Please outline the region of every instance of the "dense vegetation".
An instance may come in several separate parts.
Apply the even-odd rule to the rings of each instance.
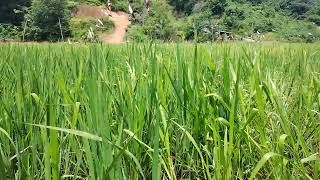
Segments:
[[[72,18],[70,21],[70,29],[72,30],[71,35],[71,36],[74,41],[87,42],[87,41],[92,42],[99,42],[99,36],[103,33],[107,32],[113,29],[114,24],[107,17],[105,18],[100,18],[98,22],[96,18],[90,17],[81,17],[79,18]],[[92,31],[94,37],[90,39],[88,39],[88,30]]]
[[[26,8],[24,7],[28,7],[31,5],[31,1],[25,0],[1,0],[0,3],[0,41],[3,39],[7,39],[12,38],[17,39],[21,37],[22,26],[23,18],[24,20],[24,15],[26,12]]]
[[[71,179],[249,179],[319,179],[320,175],[320,123],[320,77],[319,46],[300,44],[262,45],[228,44],[216,46],[204,45],[147,45],[134,44],[121,46],[79,45],[4,45],[0,46],[0,92],[0,177],[11,179],[57,179],[61,177]]]
[[[33,0],[32,5],[30,11],[30,17],[26,18],[25,26],[27,27],[25,34],[28,39],[33,40],[47,40],[58,41],[61,37],[62,41],[64,36],[69,34],[69,25],[70,13],[67,9],[67,5],[65,0]]]
[[[168,2],[175,8],[175,14],[181,18],[180,26],[176,27],[182,30],[187,39],[194,39],[195,32],[199,41],[210,41],[212,38],[214,33],[218,31],[231,31],[236,35],[242,37],[249,37],[254,38],[257,32],[261,33],[265,35],[265,40],[281,40],[298,41],[305,40],[309,33],[313,34],[318,40],[320,36],[319,30],[317,30],[316,25],[319,25],[320,11],[320,1],[314,0],[307,0],[303,1],[299,0],[290,1],[286,0],[268,0],[264,1],[256,0],[213,0],[197,1],[193,0],[179,1],[173,0]]]
[[[143,41],[147,39],[154,39],[166,41],[183,40],[196,40],[202,42],[208,42],[212,41],[215,33],[221,31],[229,31],[233,33],[236,39],[247,38],[255,39],[256,34],[263,34],[263,40],[276,40],[297,42],[298,41],[306,41],[310,42],[320,38],[320,29],[316,27],[320,25],[320,1],[316,0],[206,0],[160,0],[158,1],[152,1],[151,11],[147,15],[143,9],[143,4],[139,1],[133,1],[133,7],[135,11],[135,17],[131,19],[134,23],[128,33],[128,37],[139,41]],[[100,6],[105,6],[106,2],[101,0],[83,0],[79,1],[65,0],[54,0],[47,4],[47,0],[33,0],[32,7],[30,1],[25,1],[17,0],[9,2],[6,0],[0,3],[0,15],[0,37],[5,38],[21,38],[25,35],[34,40],[41,40],[44,38],[51,40],[57,40],[62,38],[61,35],[68,36],[73,34],[69,28],[68,23],[70,19],[70,10],[80,4],[88,4]],[[127,0],[113,0],[113,9],[118,10],[127,11]],[[52,21],[44,27],[41,27],[41,23],[36,18],[37,13],[39,15],[46,15],[56,17],[52,19],[40,19],[43,21]],[[60,27],[58,29],[59,19],[62,23],[62,34]],[[45,6],[40,8],[37,2],[43,3]],[[48,28],[52,29],[50,33],[46,32]],[[29,26],[23,26],[29,21]],[[50,7],[50,11],[45,7]]]
[[[31,4],[31,0],[1,0],[0,3],[0,23],[6,24],[19,25],[20,25],[23,20],[24,16],[24,10],[23,12],[24,7],[29,7]]]

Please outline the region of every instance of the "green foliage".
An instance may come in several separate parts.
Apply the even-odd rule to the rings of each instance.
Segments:
[[[143,27],[139,25],[135,25],[131,26],[126,36],[132,41],[137,42],[146,42],[149,38],[145,33]]]
[[[190,39],[191,39],[192,36],[197,39],[198,42],[204,42],[211,41],[212,39],[212,35],[210,32],[211,28],[212,29],[215,31],[211,33],[215,33],[215,32],[223,29],[222,27],[218,25],[219,23],[217,19],[212,19],[210,11],[204,11],[203,13],[199,13],[195,14],[192,18],[192,21],[187,32],[187,38]]]
[[[21,25],[22,21],[23,23],[24,14],[24,10],[25,8],[30,6],[31,2],[31,0],[1,0],[0,3],[0,23],[17,25]]]
[[[10,39],[12,39],[16,40],[20,38],[21,36],[21,30],[19,26],[15,26],[10,24],[0,24],[0,41]]]
[[[0,101],[0,176],[9,179],[45,179],[49,180],[69,179],[116,180],[120,179],[137,180],[162,179],[166,180],[195,179],[207,180],[214,179],[319,179],[320,107],[320,77],[319,44],[304,44],[264,43],[254,44],[232,43],[213,45],[201,44],[195,45],[186,43],[176,44],[129,44],[115,46],[95,44],[62,44],[0,45],[0,52]]]
[[[229,6],[226,10],[224,15],[222,17],[222,23],[229,29],[236,29],[240,31],[241,29],[245,29],[243,21],[244,20],[249,17],[252,17],[247,12],[247,11],[243,6],[233,5],[234,6]]]
[[[56,41],[60,39],[64,36],[68,36],[70,31],[69,28],[70,11],[67,9],[67,5],[66,0],[33,0],[31,9],[29,22],[27,22],[27,28],[26,35],[27,39],[34,40],[45,40]]]
[[[278,30],[281,35],[281,38],[288,41],[295,42],[303,42],[308,41],[309,38],[310,40],[310,35],[308,34],[312,34],[312,36],[311,37],[319,40],[320,38],[320,31],[317,30],[315,26],[310,23],[306,22],[300,22],[289,20],[288,21],[286,24],[286,27],[282,28],[278,28],[280,29]]]
[[[25,13],[28,11],[28,7],[30,6],[31,2],[31,0],[1,0],[0,3],[0,40],[11,39],[17,40],[20,39],[22,33],[22,29],[21,24],[23,24],[24,18]]]
[[[179,13],[179,14],[183,14],[190,15],[192,12],[194,7],[197,2],[197,0],[169,0],[170,5],[172,5],[174,7],[175,11]]]
[[[310,15],[309,17],[308,15],[308,20],[311,22],[315,23],[316,25],[320,26],[320,15]]]
[[[282,9],[288,10],[287,11],[288,13],[293,16],[299,19],[303,19],[306,18],[306,13],[310,10],[312,6],[312,1],[314,0],[284,0],[281,5]]]
[[[315,26],[305,20],[297,20],[285,14],[280,7],[283,7],[284,2],[276,1],[257,1],[235,0],[226,2],[222,1],[201,1],[194,5],[192,14],[189,16],[192,22],[186,21],[184,22],[189,24],[184,29],[187,39],[197,38],[198,41],[203,42],[211,41],[214,31],[230,31],[237,35],[244,37],[248,37],[252,38],[257,32],[265,34],[268,33],[273,33],[274,40],[291,41],[298,41],[303,42],[309,33],[313,34],[318,39],[318,32]],[[317,8],[313,8],[312,12],[308,12],[309,16],[308,20],[315,23],[318,23],[318,15],[312,15],[317,13]],[[220,9],[219,13],[213,9],[219,2],[225,6],[224,8],[217,8]],[[267,37],[271,39],[271,36]]]
[[[88,33],[91,29],[95,36],[95,41],[99,41],[99,37],[103,32],[107,32],[112,30],[114,25],[113,25],[112,21],[110,21],[108,17],[102,18],[98,20],[98,19],[90,17],[83,17],[79,18],[72,18],[70,21],[71,38],[76,41],[89,41],[88,37]]]
[[[224,13],[225,9],[227,6],[227,0],[207,0],[207,5],[210,10],[211,10],[213,15],[222,15]]]
[[[120,11],[128,11],[128,4],[127,0],[115,0],[113,1],[112,2],[112,7],[115,11],[119,10]]]
[[[103,0],[66,0],[67,4],[68,5],[66,5],[69,10],[72,11],[78,6],[80,5],[84,5],[85,3],[85,5],[98,6],[105,6],[105,4]]]
[[[270,32],[276,40],[297,41],[304,41],[309,33],[313,34],[318,40],[318,32],[315,27],[320,25],[320,1],[316,0],[211,0],[168,0],[152,1],[151,6],[151,10],[148,16],[144,9],[142,1],[135,0],[131,3],[134,10],[134,15],[132,18],[133,28],[129,30],[128,38],[141,40],[146,39],[155,39],[167,41],[176,39],[181,35],[187,40],[191,40],[196,38],[200,42],[205,42],[212,41],[213,37],[214,31],[229,31],[240,37],[251,37],[257,32],[265,34]],[[61,39],[62,36],[68,36],[70,33],[68,25],[70,18],[70,10],[74,9],[77,5],[84,4],[99,6],[106,6],[105,0],[38,0],[34,0],[33,5],[29,14],[25,15],[32,0],[2,0],[0,3],[0,23],[5,24],[12,24],[15,26],[6,26],[6,28],[2,28],[3,36],[14,38],[22,34],[29,40],[46,40],[55,41]],[[128,11],[128,4],[127,0],[112,0],[112,6],[114,11]],[[59,18],[61,22],[62,33],[60,29]],[[11,27],[13,28],[11,33],[8,32]]]
[[[280,15],[274,11],[275,10],[271,8],[266,6],[258,6],[256,7],[245,11],[245,18],[241,20],[244,25],[240,28],[246,29],[244,30],[248,32],[246,33],[254,33],[258,31],[258,32],[262,33],[271,32],[278,28],[281,23],[279,21],[281,17],[281,15]],[[244,6],[243,8],[249,8],[248,6]]]
[[[280,1],[280,8],[284,10],[290,15],[298,19],[306,19],[311,21],[312,23],[315,19],[314,20],[315,16],[319,15],[320,17],[320,1],[316,0],[282,0],[284,1]],[[311,16],[311,18],[308,17]]]
[[[123,11],[127,12],[128,10],[128,0],[111,0],[112,4],[112,9],[115,11]],[[142,1],[138,0],[133,0],[133,3],[132,1],[131,5],[134,10],[134,11],[141,12],[142,12],[143,6],[143,5]]]
[[[83,4],[94,5],[98,6],[103,5],[105,4],[104,0],[68,0],[69,2],[73,2],[79,4]]]
[[[165,40],[169,40],[173,38],[175,34],[174,19],[175,19],[173,15],[172,14],[172,7],[168,5],[166,1],[164,0],[161,0],[153,2],[149,16],[145,18],[145,20],[143,28],[145,34],[153,39]],[[140,20],[143,21],[143,19]]]

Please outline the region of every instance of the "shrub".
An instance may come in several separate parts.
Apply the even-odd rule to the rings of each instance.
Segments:
[[[208,8],[210,8],[213,14],[216,15],[222,15],[224,12],[227,5],[227,1],[225,0],[209,0],[208,3]]]
[[[103,0],[75,0],[81,4],[98,5],[96,6],[103,5],[104,4]]]
[[[10,24],[0,24],[0,41],[10,39],[15,39],[15,40],[20,38],[21,36],[21,34],[19,26],[15,26]]]
[[[88,36],[88,32],[91,28],[95,36],[95,41],[99,41],[98,39],[99,35],[104,32],[109,31],[113,28],[114,25],[113,25],[112,21],[109,20],[109,18],[103,18],[98,20],[98,19],[91,17],[83,17],[81,18],[73,18],[70,20],[70,24],[71,36],[73,40],[80,41],[88,41],[87,36]],[[100,23],[101,21],[102,23],[102,24]]]
[[[128,4],[127,0],[113,0],[112,3],[112,7],[114,11],[128,11]],[[136,11],[141,12],[143,8],[143,4],[140,0],[136,1],[138,0],[134,1],[133,1],[131,5],[132,5],[132,8]]]
[[[320,26],[320,16],[318,15],[312,15],[308,17],[308,19],[309,21],[314,23],[319,26]]]
[[[133,25],[129,30],[127,36],[130,40],[137,42],[143,42],[147,40],[148,40],[148,36],[144,33],[144,29],[141,26],[137,25]]]
[[[116,0],[118,1],[114,1],[112,5],[113,10],[118,11],[127,11],[128,9],[128,5],[127,1],[121,0]]]
[[[173,22],[174,18],[172,14],[172,7],[165,2],[167,1],[162,0],[161,1],[157,1],[153,2],[153,4],[150,15],[146,18],[145,23],[143,29],[145,34],[154,39],[158,39],[165,40],[165,41],[170,40],[175,33],[175,29],[174,24]]]

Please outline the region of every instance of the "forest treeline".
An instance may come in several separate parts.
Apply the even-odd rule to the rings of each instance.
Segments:
[[[256,38],[257,34],[265,40],[275,40],[296,42],[309,40],[311,36],[313,40],[320,39],[320,0],[164,0],[152,1],[150,12],[145,12],[143,5],[140,0],[133,1],[133,2],[134,15],[131,20],[133,22],[128,32],[128,38],[138,41],[143,41],[149,39],[154,39],[162,41],[191,40],[196,40],[200,42],[209,42],[215,40],[217,32],[228,32],[232,33],[234,39],[251,38]],[[86,32],[78,28],[88,28],[88,26],[72,26],[72,11],[78,4],[87,4],[101,6],[106,6],[106,0],[82,0],[78,1],[66,0],[2,0],[0,3],[0,39],[10,39],[40,41],[44,40],[57,41],[72,37],[77,31]],[[114,10],[118,10],[127,11],[127,0],[113,0],[112,5]],[[78,24],[87,23],[79,20]],[[94,20],[91,25],[94,26]]]

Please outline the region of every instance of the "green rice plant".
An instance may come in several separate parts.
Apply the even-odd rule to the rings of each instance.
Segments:
[[[119,45],[85,44],[72,45],[66,44],[0,44],[0,178],[5,179],[183,179],[319,179],[320,169],[320,49],[317,44],[235,43],[214,45],[204,44],[156,44],[152,42],[143,44],[134,43]]]

